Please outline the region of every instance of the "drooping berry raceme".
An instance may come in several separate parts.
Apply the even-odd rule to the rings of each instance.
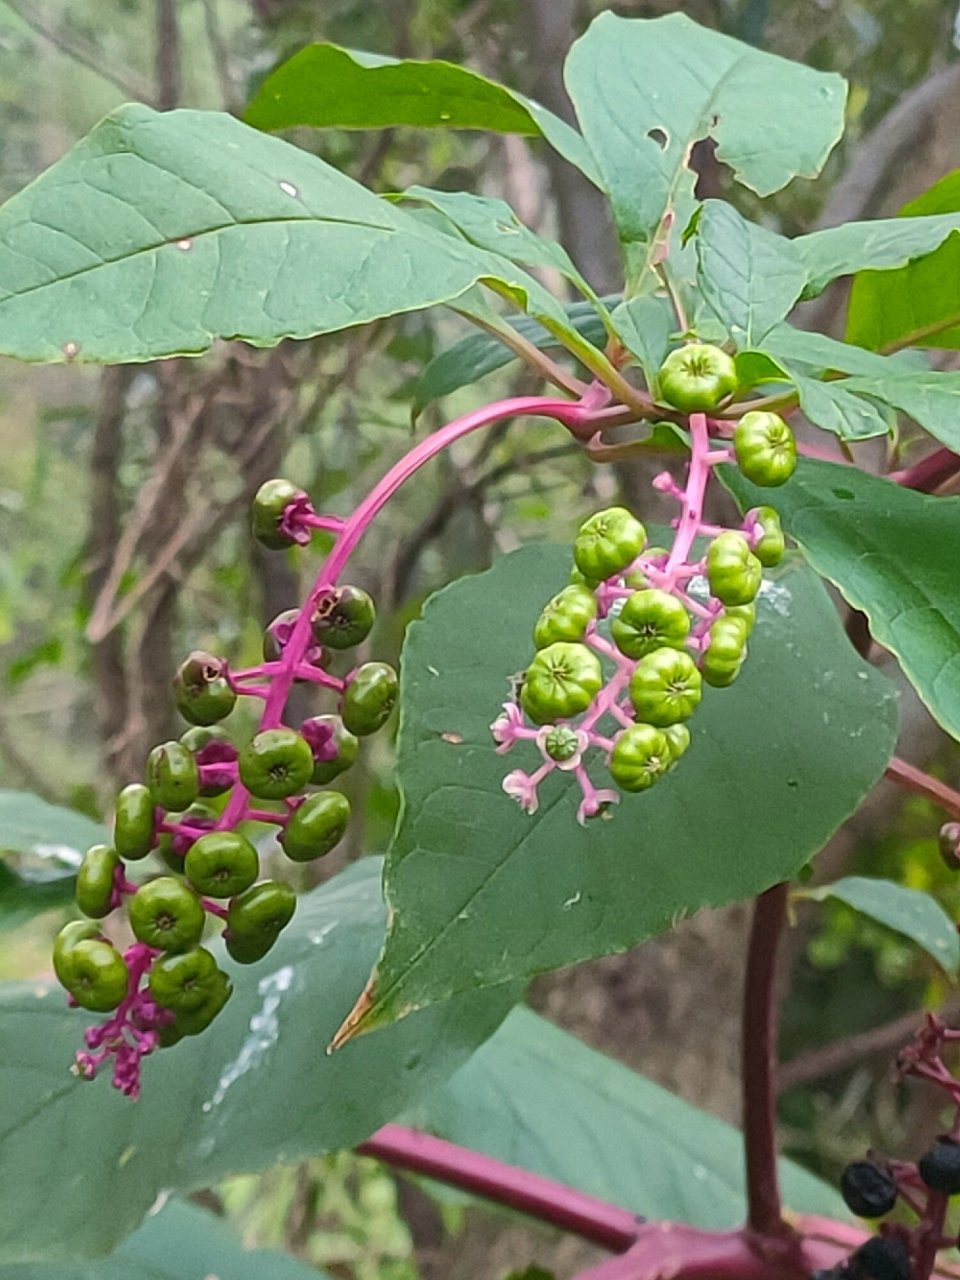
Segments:
[[[572,582],[547,603],[534,628],[533,641],[538,651],[524,674],[518,699],[507,703],[491,728],[500,753],[524,741],[538,748],[541,763],[532,773],[517,768],[505,777],[503,787],[529,814],[537,811],[539,786],[555,769],[574,773],[581,790],[580,822],[604,812],[625,792],[645,792],[675,766],[691,742],[687,723],[703,698],[704,684],[722,689],[735,681],[745,658],[764,567],[776,566],[785,551],[778,513],[771,506],[750,510],[738,529],[720,529],[703,523],[704,495],[713,466],[739,459],[739,452],[711,442],[706,413],[689,414],[691,457],[683,489],[665,472],[653,479],[654,487],[680,502],[672,548],[648,547],[645,528],[631,512],[619,506],[595,514],[583,524],[574,542]],[[693,343],[670,356],[661,373],[661,392],[677,406],[713,406],[735,389],[730,359],[716,349]],[[745,414],[765,421],[748,432],[753,479],[758,483],[783,484],[795,460],[790,427],[774,414]],[[765,448],[777,449],[776,462],[761,482],[759,458]],[[598,785],[587,768],[595,765],[607,772],[616,789]],[[710,539],[703,554],[697,541]]]
[[[347,520],[316,514],[305,492],[286,480],[267,481],[253,500],[253,532],[263,544],[275,550],[308,543],[314,529],[333,533],[335,542],[303,607],[279,614],[264,634],[262,664],[237,672],[220,656],[196,650],[181,664],[174,683],[174,702],[190,726],[179,740],[159,744],[148,756],[144,781],[125,786],[116,799],[113,843],[89,849],[77,878],[77,904],[89,919],[68,923],[54,943],[54,970],[75,1005],[109,1017],[87,1031],[73,1070],[88,1079],[112,1061],[114,1085],[131,1098],[139,1095],[142,1058],[207,1028],[232,994],[230,980],[203,944],[212,923],[222,925],[227,952],[238,963],[255,963],[267,954],[295,913],[296,895],[286,882],[260,879],[260,858],[241,825],[249,820],[276,825],[280,847],[294,864],[326,856],[343,838],[351,816],[348,798],[328,786],[357,760],[361,739],[385,726],[398,697],[398,673],[382,661],[363,662],[341,678],[328,674],[330,658],[366,640],[376,619],[374,601],[362,588],[337,581],[363,532],[400,485],[424,463],[466,433],[526,412],[552,418],[583,438],[592,436],[593,415],[610,397],[592,388],[580,402],[532,396],[504,401],[460,418],[415,447],[384,477]],[[290,689],[304,681],[334,702],[330,709],[295,726],[283,723]],[[250,742],[239,743],[220,725],[242,697],[263,703],[258,730]],[[105,918],[125,907],[136,942],[121,953],[109,939]],[[128,878],[126,866],[153,853],[167,871],[138,885]],[[558,734],[551,749],[573,768],[584,742]],[[226,794],[225,807],[213,808],[205,801]]]

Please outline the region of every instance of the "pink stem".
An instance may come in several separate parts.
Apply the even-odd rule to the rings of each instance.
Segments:
[[[281,725],[284,708],[297,672],[313,639],[311,622],[316,600],[322,592],[335,583],[367,527],[402,484],[429,460],[469,433],[508,418],[526,415],[552,418],[573,431],[590,422],[599,408],[598,395],[590,389],[582,402],[546,397],[515,397],[494,403],[456,419],[430,436],[405,455],[377,484],[344,523],[291,632],[279,663],[268,665],[275,670],[260,722],[261,731]],[[248,797],[246,790],[238,785],[232,792],[218,826],[226,830],[235,826],[247,813]]]
[[[686,485],[681,495],[682,509],[676,534],[664,572],[662,588],[670,592],[676,584],[681,566],[686,565],[691,549],[699,531],[703,510],[703,500],[710,473],[710,444],[705,414],[690,414],[689,422],[691,437],[691,459],[688,470]]]
[[[358,1152],[384,1161],[392,1166],[425,1175],[547,1222],[610,1250],[625,1250],[636,1240],[641,1219],[629,1211],[607,1203],[538,1175],[424,1133],[389,1123],[357,1148]]]
[[[924,796],[946,812],[954,819],[960,819],[960,794],[951,787],[898,757],[894,756],[890,761],[885,771],[885,777],[906,789]]]

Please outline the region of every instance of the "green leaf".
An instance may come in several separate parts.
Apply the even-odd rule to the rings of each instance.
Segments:
[[[599,185],[596,164],[584,140],[570,125],[532,100],[469,69],[440,60],[404,61],[318,42],[303,49],[269,75],[246,112],[245,121],[258,128],[272,130],[298,125],[360,129],[400,126],[471,129],[533,136],[542,135],[557,151]]]
[[[765,351],[793,366],[798,365],[821,372],[834,371],[870,378],[883,378],[901,373],[918,372],[916,362],[918,353],[900,353],[889,356],[883,356],[846,342],[841,342],[819,333],[797,329],[787,324],[779,324],[766,334],[762,344]]]
[[[958,349],[960,343],[960,236],[951,233],[935,251],[897,270],[882,272],[861,271],[853,282],[847,317],[847,340],[874,349],[884,349],[918,344],[927,347]],[[929,190],[900,210],[901,217],[950,214],[960,227],[960,169],[945,176]]]
[[[91,845],[108,841],[110,836],[104,827],[76,811],[50,804],[32,793],[0,789],[0,931],[18,927],[37,913],[66,905],[72,899],[74,878],[83,854]]]
[[[590,299],[596,296],[561,245],[538,235],[523,224],[509,204],[502,200],[463,192],[443,192],[416,185],[394,197],[398,202],[415,201],[428,205],[438,212],[470,242],[479,248],[494,252],[519,265],[556,271]]]
[[[812,423],[845,439],[864,439],[889,433],[889,424],[881,411],[868,400],[851,392],[849,379],[840,382],[822,381],[791,371],[791,378],[799,394],[801,409]]]
[[[793,478],[780,489],[760,489],[751,485],[734,468],[722,467],[722,479],[744,509],[763,503],[778,509],[785,529],[800,546],[812,567],[836,586],[849,604],[865,613],[875,640],[893,653],[930,712],[946,731],[960,740],[960,520],[960,499],[923,495],[851,467],[801,459]]]
[[[954,232],[960,230],[960,213],[935,216],[885,219],[847,223],[796,238],[793,242],[805,264],[809,278],[803,297],[814,298],[834,279],[870,269],[883,271],[899,267],[933,252]]]
[[[843,902],[858,912],[907,937],[928,953],[950,976],[956,978],[960,967],[960,936],[955,923],[937,901],[927,893],[885,879],[851,876],[829,884],[797,891],[797,896],[822,901],[831,898]]]
[[[0,352],[31,360],[141,361],[163,356],[203,352],[219,336],[269,347],[285,337],[307,337],[454,300],[482,280],[494,282],[523,306],[528,294],[537,296],[536,312],[563,320],[563,310],[537,282],[504,259],[429,227],[313,156],[221,114],[190,111],[159,113],[135,104],[114,112],[59,162],[0,209]]]
[[[671,333],[676,325],[667,299],[647,295],[639,295],[626,300],[616,307],[611,316],[611,323],[627,350],[639,360],[649,386],[657,375],[668,350]]]
[[[731,167],[737,180],[763,196],[779,190],[796,175],[816,176],[842,132],[846,85],[839,76],[824,74],[768,54],[701,26],[679,13],[651,20],[622,19],[609,12],[601,14],[570,50],[564,76],[586,140],[597,160],[605,187],[610,193],[621,238],[627,247],[633,276],[651,264],[652,252],[665,215],[672,214],[675,228],[685,228],[694,209],[694,176],[688,165],[692,144],[710,136],[716,141],[718,158]]]
[[[527,667],[533,651],[529,635],[542,606],[567,580],[570,549],[532,544],[499,561],[490,572],[460,581],[433,597],[406,635],[398,771],[404,797],[402,818],[389,855],[384,888],[393,913],[387,941],[356,1022],[363,1030],[456,994],[628,948],[696,909],[749,897],[797,871],[851,812],[881,775],[893,749],[897,709],[892,687],[854,655],[821,583],[796,560],[780,569],[765,588],[745,670],[733,689],[708,692],[690,725],[694,741],[681,766],[646,796],[625,796],[610,820],[577,827],[578,787],[569,775],[555,774],[542,785],[539,812],[526,816],[502,791],[503,776],[515,767],[536,768],[537,752],[518,747],[508,759],[496,753],[489,729],[509,691],[509,676]]]
[[[738,347],[752,347],[760,344],[770,329],[784,319],[801,295],[806,279],[805,268],[791,241],[744,219],[731,205],[719,200],[709,200],[704,203],[697,225],[696,244],[699,264],[698,281],[705,298]]]
[[[416,1108],[411,1120],[445,1138],[554,1179],[649,1218],[681,1221],[706,1229],[729,1229],[743,1223],[745,1212],[742,1136],[736,1129],[575,1039],[525,1008],[515,1009],[494,1036],[433,1096]],[[785,1202],[791,1210],[842,1218],[849,1216],[837,1191],[786,1159],[780,1163]]]
[[[473,383],[482,377],[507,365],[515,358],[510,348],[487,333],[475,333],[467,336],[429,362],[423,369],[414,386],[411,413],[415,419],[427,404]],[[603,323],[592,304],[580,301],[567,305],[565,309],[568,323],[588,342],[594,345],[603,343],[605,332]],[[540,349],[558,347],[558,339],[532,317],[520,316],[510,322],[510,328]]]
[[[0,1268],[0,1280],[199,1280],[203,1277],[223,1276],[233,1280],[322,1280],[328,1274],[276,1250],[245,1248],[231,1227],[210,1213],[193,1205],[173,1200],[147,1219],[141,1227],[106,1258],[86,1263],[51,1264],[39,1263]],[[76,1152],[70,1158],[83,1159]]]
[[[437,1087],[492,1032],[520,992],[515,986],[440,1007],[330,1058],[323,1049],[367,973],[382,940],[384,915],[379,885],[381,861],[367,858],[299,901],[296,917],[267,958],[254,968],[221,960],[237,988],[227,1007],[209,1030],[145,1061],[142,1097],[135,1105],[112,1089],[107,1079],[80,1081],[67,1070],[89,1019],[67,1006],[61,989],[7,986],[0,997],[0,1262],[69,1259],[106,1251],[133,1229],[161,1192],[207,1185],[227,1176],[355,1145],[391,1117]],[[57,1196],[46,1194],[67,1152],[75,1173]]]
[[[83,854],[91,845],[108,841],[109,837],[105,828],[79,812],[49,803],[32,793],[12,790],[0,790],[0,850],[23,855],[23,865],[30,863],[48,870],[48,874],[69,875],[74,873]]]

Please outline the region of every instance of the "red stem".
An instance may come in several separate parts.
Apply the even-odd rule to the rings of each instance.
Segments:
[[[642,1220],[632,1213],[543,1177],[427,1134],[395,1124],[388,1124],[357,1148],[359,1153],[380,1159],[391,1165],[433,1178],[547,1222],[600,1246],[617,1251],[627,1249],[636,1241]]]
[[[936,450],[909,468],[891,473],[888,478],[903,486],[922,492],[930,493],[960,470],[960,458],[951,450],[945,448]]]
[[[885,771],[885,777],[906,789],[926,797],[956,820],[960,820],[960,794],[951,787],[898,757],[894,756],[890,761]]]
[[[748,1211],[748,1226],[764,1237],[784,1236],[790,1230],[783,1221],[778,1179],[776,1129],[777,1010],[776,987],[778,948],[786,916],[788,885],[783,882],[769,889],[756,899],[748,949],[742,1016],[742,1061],[741,1068]]]

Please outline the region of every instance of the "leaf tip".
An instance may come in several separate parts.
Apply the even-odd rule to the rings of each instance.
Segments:
[[[326,1050],[327,1054],[331,1055],[344,1046],[348,1042],[371,1028],[363,1025],[374,1005],[374,991],[376,976],[375,971],[368,980],[363,990],[345,1019],[335,1033]]]

